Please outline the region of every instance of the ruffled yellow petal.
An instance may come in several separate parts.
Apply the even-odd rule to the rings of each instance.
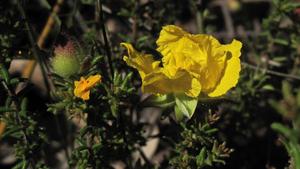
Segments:
[[[156,42],[158,46],[157,50],[163,55],[162,61],[166,64],[174,64],[174,50],[176,50],[178,46],[178,41],[187,33],[179,27],[178,27],[174,25],[167,25],[169,26],[164,26],[161,31],[158,39]]]
[[[121,45],[125,47],[127,49],[128,55],[129,56],[124,56],[123,59],[128,65],[138,70],[139,73],[142,79],[146,76],[145,75],[153,71],[159,67],[160,62],[154,60],[152,55],[147,54],[143,54],[135,50],[131,44],[127,43],[121,43]]]
[[[213,91],[208,94],[208,96],[213,97],[217,97],[222,95],[226,93],[229,89],[233,87],[237,84],[239,77],[239,73],[241,69],[240,59],[239,58],[241,54],[240,49],[241,51],[242,45],[241,41],[233,40],[231,44],[225,45],[222,46],[223,49],[227,51],[226,54],[226,63],[225,67],[223,71],[224,72],[221,79],[219,83]]]
[[[212,90],[215,87],[219,80],[222,74],[222,71],[224,67],[225,63],[225,52],[221,50],[222,45],[221,45],[217,39],[210,35],[199,34],[197,35],[190,35],[189,38],[192,41],[196,44],[199,52],[191,58],[197,58],[193,60],[200,66],[194,66],[189,69],[192,73],[197,74],[199,74],[194,76],[197,77],[201,83],[202,89],[203,92],[207,92]],[[192,59],[188,59],[186,60],[190,60]]]
[[[201,86],[199,82],[191,76],[188,72],[184,71],[178,71],[176,75],[171,79],[162,71],[158,72],[155,72],[150,74],[146,76],[143,82],[142,88],[143,92],[148,93],[159,94],[180,93],[185,93],[190,96],[193,97],[197,97],[199,94],[201,90]]]
[[[184,30],[177,26],[173,25],[166,25],[168,26],[164,26],[161,31],[158,40],[156,42],[159,47],[161,46],[168,45],[173,42],[177,42],[180,38],[186,34],[188,33],[184,31]]]

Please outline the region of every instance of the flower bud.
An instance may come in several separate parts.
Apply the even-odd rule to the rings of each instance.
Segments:
[[[54,53],[54,57],[52,61],[52,63],[53,71],[57,74],[63,77],[68,77],[77,73],[80,69],[80,63],[77,56],[78,54],[78,53],[75,48],[73,43],[70,41],[64,46],[59,46],[55,48]]]

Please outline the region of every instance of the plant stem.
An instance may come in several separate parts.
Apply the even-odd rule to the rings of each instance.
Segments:
[[[261,67],[249,64],[245,62],[242,62],[242,65],[246,67],[247,68],[248,68],[261,71],[266,73],[269,74],[277,76],[282,77],[288,78],[296,80],[300,80],[300,77],[295,75],[288,74],[275,71],[270,70],[265,68],[261,68]]]
[[[47,89],[47,95],[49,95],[50,90],[50,86],[49,82],[47,78],[48,77],[46,71],[46,67],[43,61],[43,60],[38,53],[39,53],[39,49],[38,49],[36,44],[34,38],[31,27],[30,26],[24,10],[19,1],[17,1],[17,7],[21,15],[23,21],[25,21],[25,26],[27,30],[28,37],[32,47],[32,51],[35,58],[34,64],[31,67],[30,74],[32,75],[37,63],[36,64],[36,60],[40,65],[43,76],[43,80]],[[29,78],[30,80],[30,75]]]
[[[16,108],[16,110],[14,114],[15,120],[15,121],[17,124],[17,125],[21,126],[21,133],[23,137],[23,140],[26,146],[28,146],[30,143],[29,139],[24,130],[24,125],[23,125],[18,113],[19,112],[21,111],[19,100],[16,95],[14,91],[10,88],[9,87],[4,81],[1,81],[4,88],[7,92],[10,97],[12,98],[13,104]],[[29,165],[30,165],[32,169],[34,169],[35,163],[36,165],[34,158],[29,158]],[[27,159],[28,158],[24,156],[23,158]]]
[[[107,56],[109,68],[111,76],[111,79],[113,79],[114,72],[113,70],[112,61],[111,57],[112,59],[111,48],[108,40],[105,24],[103,14],[102,4],[101,0],[97,0],[97,9],[99,17],[99,23],[101,27],[103,37],[105,45],[105,48]]]

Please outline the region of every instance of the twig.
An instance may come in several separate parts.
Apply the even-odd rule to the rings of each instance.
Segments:
[[[49,94],[50,90],[50,85],[47,77],[48,77],[46,70],[46,64],[42,59],[38,53],[39,51],[38,47],[43,49],[44,42],[55,22],[55,18],[63,2],[63,0],[57,0],[57,4],[54,7],[52,12],[49,17],[47,22],[41,34],[38,39],[37,48],[32,32],[33,32],[30,26],[24,11],[18,0],[17,3],[18,9],[21,14],[22,17],[25,22],[25,25],[28,31],[27,31],[30,42],[32,46],[32,50],[35,57],[35,60],[28,66],[30,67],[29,74],[25,74],[25,77],[28,77],[30,80],[36,66],[38,63],[40,64],[44,82],[46,86],[48,94]],[[67,160],[69,161],[69,153],[66,147],[68,145],[64,145],[64,147],[65,152]],[[67,143],[61,133],[59,133],[60,137],[64,140],[65,144]],[[60,127],[58,123],[57,115],[56,117],[55,115],[56,125]]]
[[[103,38],[104,40],[105,46],[108,62],[109,67],[111,75],[111,79],[113,79],[113,75],[114,73],[112,63],[111,57],[112,57],[110,45],[108,39],[106,30],[105,25],[103,14],[102,4],[101,0],[97,0],[97,9],[99,17],[99,23],[101,27],[102,31]]]
[[[141,148],[138,148],[138,150],[141,156],[146,163],[152,165],[151,161],[148,159],[144,152]]]
[[[279,72],[270,70],[264,68],[258,67],[260,66],[256,66],[243,62],[242,61],[242,65],[248,68],[261,71],[271,75],[275,75],[276,76],[288,78],[296,80],[300,80],[300,76],[293,75]]]
[[[45,46],[44,45],[46,39],[51,31],[52,28],[55,23],[55,18],[60,9],[61,5],[62,5],[64,0],[57,0],[57,1],[51,13],[48,18],[46,23],[42,31],[42,32],[38,38],[37,42],[37,46],[41,49]],[[31,79],[32,76],[35,68],[37,65],[37,60],[41,67],[42,73],[44,78],[44,82],[46,86],[48,94],[50,90],[50,83],[47,79],[46,77],[48,77],[46,71],[45,71],[46,69],[49,70],[46,63],[44,62],[42,58],[38,55],[37,59],[34,60],[32,64],[26,66],[29,67],[28,71],[24,72],[24,77],[28,77],[28,79]],[[33,38],[31,38],[31,43],[33,43],[35,44]],[[31,30],[27,21],[27,26],[29,30]],[[29,32],[29,33],[31,32],[32,35],[32,31]],[[25,12],[24,15],[25,17]]]
[[[44,66],[45,66],[42,61],[42,59],[39,54],[39,50],[36,45],[33,34],[32,32],[33,32],[30,26],[24,10],[19,1],[17,1],[17,7],[21,15],[23,21],[25,21],[25,26],[27,30],[27,32],[29,39],[30,43],[31,43],[33,55],[38,62],[39,64],[40,62],[41,70],[43,75],[43,79],[47,89],[47,94],[49,94],[50,90],[50,86],[49,82],[46,77],[47,77],[47,74]],[[33,63],[33,64],[30,71],[28,71],[32,74],[34,69],[36,65],[36,63]],[[24,76],[27,77],[29,76]],[[29,78],[30,80],[30,75]],[[36,62],[35,60],[34,62]]]
[[[10,88],[9,87],[4,81],[1,81],[2,84],[4,88],[7,92],[10,97],[12,98],[13,105],[15,106],[17,110],[14,114],[15,118],[15,122],[22,127],[21,130],[21,134],[22,132],[24,142],[27,147],[29,144],[29,139],[24,130],[24,125],[23,125],[19,116],[18,112],[22,111],[21,110],[19,102],[19,100],[16,95],[14,91]],[[29,157],[29,165],[30,165],[32,169],[34,169],[36,164],[35,159],[33,157]],[[24,158],[24,156],[27,161],[27,157],[24,154],[23,158]]]
[[[43,30],[38,39],[37,44],[40,47],[38,48],[43,48],[45,41],[49,34],[52,28],[55,23],[55,18],[57,15],[64,0],[57,0],[57,1],[51,13],[48,18],[47,23],[45,25]]]

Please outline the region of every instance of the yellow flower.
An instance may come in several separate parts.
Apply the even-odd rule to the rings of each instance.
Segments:
[[[99,82],[101,82],[101,75],[94,75],[92,76],[91,76],[86,79],[83,77],[80,78],[80,81],[75,81],[75,85],[74,94],[76,97],[79,97],[83,99],[84,100],[88,100],[89,98],[90,93],[90,89],[94,86]]]
[[[231,88],[237,84],[241,67],[240,64],[240,59],[242,43],[240,41],[234,40],[229,44],[225,45],[220,44],[219,41],[210,35],[200,34],[193,35],[188,33],[176,26],[172,25],[168,25],[163,28],[157,41],[156,42],[158,46],[157,51],[161,53],[163,57],[161,61],[154,60],[152,55],[140,53],[133,48],[131,44],[125,43],[120,44],[127,48],[128,56],[124,56],[124,61],[130,66],[138,70],[142,80],[142,89],[144,93],[163,94],[173,93],[177,94],[184,93],[191,97],[198,97],[201,91],[211,97],[217,97],[226,93]]]

